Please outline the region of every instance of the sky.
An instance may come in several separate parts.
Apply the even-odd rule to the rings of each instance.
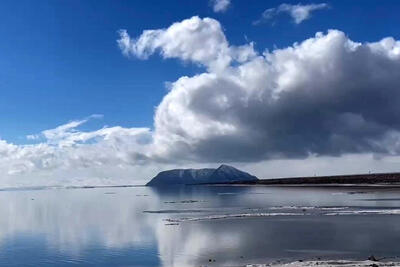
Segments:
[[[160,1],[5,1],[0,3],[0,133],[0,187],[77,184],[128,184],[143,183],[161,170],[174,167],[202,167],[228,163],[252,172],[261,178],[367,172],[399,171],[400,135],[400,30],[398,26],[400,7],[396,1],[245,1],[238,0]]]

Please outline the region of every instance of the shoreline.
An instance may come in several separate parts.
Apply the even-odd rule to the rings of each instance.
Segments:
[[[378,186],[376,187],[383,186],[400,187],[400,172],[394,172],[392,173],[382,173],[362,174],[340,175],[322,176],[294,177],[282,178],[260,179],[256,181],[241,181],[229,183],[229,184],[250,185],[266,185],[270,186],[283,185],[292,185],[315,186]]]
[[[249,267],[308,267],[312,266],[327,267],[369,267],[400,266],[400,261],[393,262],[395,261],[378,261],[366,260],[362,261],[344,260],[318,260],[316,261],[299,261],[287,263],[283,263],[261,264],[249,264],[244,266]]]
[[[307,259],[294,261],[278,260],[269,263],[259,264],[247,264],[243,266],[248,267],[309,267],[313,266],[326,267],[370,267],[400,266],[399,256],[388,257],[376,258],[372,255],[365,260],[347,259],[343,259],[338,258],[334,259],[323,259],[315,257],[307,260]]]
[[[248,264],[244,267],[309,267],[313,266],[326,267],[372,267],[400,266],[400,262],[386,261],[388,262],[382,261],[372,261],[368,260],[362,261],[340,260],[329,260],[327,261],[320,260],[316,261],[298,261],[289,263],[265,264]]]
[[[262,187],[266,186],[271,187],[311,187],[332,188],[362,188],[369,189],[367,188],[376,189],[387,189],[394,188],[392,189],[400,188],[400,184],[379,184],[381,183],[373,184],[335,184],[331,183],[325,184],[327,183],[315,184],[292,184],[288,183],[276,184],[271,184],[251,183],[218,183],[213,184],[203,184],[185,185],[188,186],[203,186],[201,185],[210,186],[219,186],[224,187],[224,186],[228,187],[235,186],[239,187],[242,186],[251,186],[258,187],[258,186]]]

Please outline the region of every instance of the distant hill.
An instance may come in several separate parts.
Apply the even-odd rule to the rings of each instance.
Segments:
[[[247,182],[254,182],[258,180],[258,178],[250,174],[237,169],[231,166],[223,164],[216,169],[212,168],[196,169],[178,169],[163,171],[158,174],[148,183],[145,185],[150,186],[180,185],[207,184],[224,183]]]
[[[283,178],[273,179],[262,179],[255,181],[251,181],[235,182],[233,183],[246,184],[273,185],[326,185],[355,184],[353,185],[361,184],[381,184],[400,185],[400,173],[375,173],[373,174],[365,174],[343,175],[328,176],[310,177]]]

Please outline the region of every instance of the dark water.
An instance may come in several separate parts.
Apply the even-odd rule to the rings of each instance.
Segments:
[[[23,190],[19,191],[0,191],[0,266],[174,266],[178,267],[193,266],[237,266],[253,263],[265,263],[278,259],[291,260],[321,258],[365,259],[371,254],[384,257],[400,256],[400,191],[395,189],[335,188],[234,187],[206,187],[200,186],[160,190],[143,187],[120,188]]]

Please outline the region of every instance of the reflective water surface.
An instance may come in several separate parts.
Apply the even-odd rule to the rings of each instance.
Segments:
[[[68,266],[72,265],[91,266],[238,266],[251,263],[267,263],[278,259],[285,260],[311,259],[317,257],[325,258],[364,259],[372,254],[384,257],[400,256],[400,190],[396,189],[256,187],[191,186],[163,190],[144,187],[115,188],[22,190],[14,191],[0,191],[0,266]]]

